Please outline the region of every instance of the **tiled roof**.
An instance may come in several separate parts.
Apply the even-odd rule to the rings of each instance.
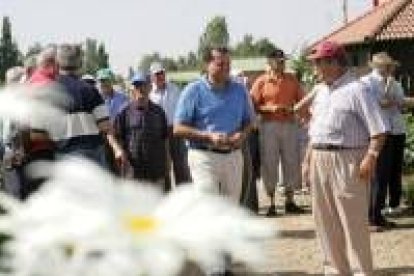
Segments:
[[[376,39],[380,40],[399,39],[410,38],[414,38],[414,1],[410,0],[411,1],[405,1],[405,4],[395,16],[395,17],[386,24],[376,35]]]
[[[345,45],[360,44],[370,40],[382,40],[400,38],[410,38],[414,37],[414,5],[413,0],[390,0],[384,2],[363,15],[355,19],[313,44],[315,46],[322,41],[327,40],[331,40]]]

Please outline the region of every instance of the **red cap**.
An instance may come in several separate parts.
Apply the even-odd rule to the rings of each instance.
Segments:
[[[308,57],[308,59],[312,60],[324,58],[333,58],[344,57],[346,56],[346,52],[343,46],[335,42],[331,41],[323,41],[316,46]]]

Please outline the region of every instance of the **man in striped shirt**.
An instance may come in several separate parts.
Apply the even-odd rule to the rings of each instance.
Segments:
[[[104,102],[97,89],[82,81],[76,73],[81,66],[81,49],[77,45],[63,44],[58,48],[57,55],[57,59],[59,67],[59,76],[57,80],[64,90],[69,99],[65,106],[66,111],[68,112],[65,124],[61,129],[59,137],[55,137],[57,141],[57,148],[58,154],[65,155],[79,155],[88,158],[104,167],[108,167],[104,149],[104,134],[114,151],[115,158],[119,161],[118,164],[126,164],[127,160],[124,152],[114,137],[113,132],[109,118],[108,110]]]
[[[364,85],[347,70],[347,61],[344,48],[336,43],[326,41],[319,44],[314,50],[310,57],[321,83],[314,88],[316,94],[311,107],[312,115],[309,132],[310,146],[305,157],[304,172],[304,177],[308,177],[312,186],[314,215],[316,228],[324,255],[325,275],[373,275],[368,226],[368,193],[370,180],[375,170],[376,160],[383,145],[388,127],[383,119],[378,103]]]

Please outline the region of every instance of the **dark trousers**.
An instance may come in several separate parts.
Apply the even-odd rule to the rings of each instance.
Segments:
[[[169,154],[171,159],[172,167],[174,175],[175,183],[177,185],[191,182],[191,177],[190,170],[188,164],[188,151],[184,141],[182,138],[174,137],[169,137]],[[167,186],[171,186],[171,181],[169,175],[167,177]]]
[[[248,139],[245,143],[243,150],[244,163],[243,170],[242,195],[241,196],[241,205],[246,207],[252,211],[258,213],[259,206],[258,202],[257,185],[257,180],[260,176],[260,163],[259,144],[258,131],[253,131],[250,135]]]
[[[390,180],[388,183],[388,193],[389,201],[388,203],[389,207],[395,208],[399,206],[400,204],[402,193],[402,172],[404,153],[405,143],[406,137],[405,133],[400,135],[390,135],[389,137],[391,144],[391,154],[390,175]]]
[[[28,154],[27,159],[23,166],[23,175],[21,184],[20,197],[23,200],[27,199],[30,195],[39,189],[40,187],[47,179],[43,177],[32,177],[28,171],[29,167],[36,162],[41,161],[55,161],[55,154],[53,150],[40,150],[35,152]]]
[[[396,207],[399,205],[401,196],[401,178],[402,170],[403,154],[405,139],[405,135],[388,135],[383,148],[378,158],[376,172],[371,187],[369,217],[373,225],[384,219],[380,211],[386,207],[387,190],[389,193],[389,207]]]

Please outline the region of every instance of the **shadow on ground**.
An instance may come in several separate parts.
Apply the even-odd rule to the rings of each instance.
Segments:
[[[234,275],[239,276],[323,276],[323,274],[321,273],[309,273],[302,271],[286,271],[282,272],[260,273],[247,272],[241,273],[237,273]],[[376,276],[389,276],[410,275],[414,275],[414,267],[412,266],[403,266],[405,267],[387,268],[378,269],[374,272]]]
[[[282,238],[304,239],[314,239],[316,236],[315,231],[312,229],[307,229],[303,230],[279,230],[277,236],[277,237]]]

